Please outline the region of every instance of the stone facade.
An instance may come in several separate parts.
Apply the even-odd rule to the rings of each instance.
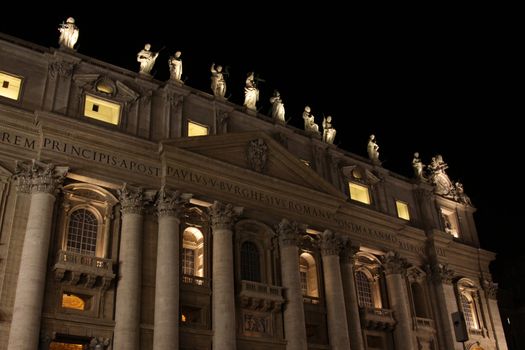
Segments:
[[[258,113],[184,85],[158,81],[64,49],[47,49],[6,36],[0,36],[0,73],[22,78],[18,101],[0,96],[0,350],[69,349],[67,343],[90,349],[295,350],[314,349],[395,350],[507,349],[488,266],[495,254],[480,249],[473,219],[474,208],[468,203],[437,195],[429,183],[404,178],[374,163]],[[115,125],[85,115],[86,96],[120,106]],[[466,320],[466,343],[459,343],[450,314],[460,311]],[[190,122],[208,127],[209,136],[188,137]],[[350,194],[349,183],[368,193],[369,204]],[[395,201],[407,204],[410,220],[399,218]],[[446,230],[443,214],[455,224],[455,237]]]

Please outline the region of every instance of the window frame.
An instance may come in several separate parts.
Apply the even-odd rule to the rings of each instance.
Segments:
[[[112,99],[108,99],[107,97],[103,97],[93,93],[87,92],[84,94],[83,103],[81,111],[81,115],[84,120],[88,120],[103,125],[115,127],[119,127],[122,125],[123,113],[123,103]],[[97,118],[90,116],[86,115],[86,106],[87,108],[88,97],[99,100],[119,106],[118,121],[116,124]]]
[[[396,211],[397,217],[403,220],[407,221],[411,221],[410,208],[409,203],[405,201],[397,199],[395,199]],[[399,205],[401,205],[405,207],[407,216],[409,216],[406,218],[401,216],[400,210],[399,209]]]
[[[17,102],[21,102],[25,84],[25,78],[22,76],[15,74],[2,70],[0,70],[0,73],[2,73],[8,76],[10,76],[16,79],[20,79],[20,86],[19,86],[17,99],[12,98],[2,95],[0,95],[0,99],[1,98],[5,101]]]
[[[372,197],[371,195],[369,186],[362,183],[359,183],[355,181],[348,180],[348,185],[349,197],[352,202],[356,203],[360,203],[361,205],[365,205],[369,206],[372,205]],[[355,198],[353,198],[352,193],[352,184],[357,189],[362,188],[360,189],[365,189],[366,191],[368,202],[365,202]]]
[[[191,137],[208,136],[210,135],[210,131],[211,129],[209,125],[197,122],[191,119],[187,119],[186,122],[186,131],[187,137]],[[204,135],[190,135],[190,124],[197,125],[195,126],[201,127],[206,129],[207,133]]]

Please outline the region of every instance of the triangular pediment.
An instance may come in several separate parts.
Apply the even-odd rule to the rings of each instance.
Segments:
[[[169,152],[170,146],[186,150],[210,158],[253,171],[255,177],[260,174],[335,196],[344,198],[343,194],[330,183],[325,180],[314,171],[286,149],[269,135],[262,132],[246,132],[244,133],[232,133],[221,135],[216,135],[168,140],[162,142],[165,151]],[[262,168],[259,163],[254,164],[253,158],[258,159],[258,152],[265,152],[265,159]]]

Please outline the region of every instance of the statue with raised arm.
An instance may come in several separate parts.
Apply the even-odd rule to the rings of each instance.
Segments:
[[[283,123],[287,122],[285,120],[285,110],[284,105],[280,96],[280,94],[278,90],[274,90],[274,94],[273,95],[270,99],[270,103],[272,103],[271,115],[273,119],[279,122]]]
[[[170,57],[168,61],[170,73],[170,79],[178,81],[181,81],[182,71],[181,51],[177,51],[174,55]]]
[[[214,62],[211,67],[211,71],[212,75],[211,80],[211,88],[213,92],[214,95],[220,97],[224,98],[226,90],[226,82],[224,78],[224,74],[222,72],[223,69],[221,65],[217,65],[217,67]]]
[[[367,147],[367,150],[369,158],[374,164],[380,164],[379,157],[379,147],[376,142],[375,137],[375,135],[371,134],[373,135],[370,135]]]
[[[137,55],[137,61],[140,62],[140,68],[139,73],[147,75],[150,75],[152,69],[159,54],[159,52],[153,53],[155,52],[150,51],[151,47],[150,43],[146,43],[144,49],[140,51]]]
[[[66,47],[74,50],[74,46],[78,40],[79,34],[79,29],[75,24],[75,20],[72,16],[66,19],[66,23],[62,23],[58,29],[60,33],[59,42],[60,47]]]
[[[426,181],[426,179],[423,173],[423,170],[425,166],[419,157],[419,153],[415,151],[414,156],[412,163],[413,168],[415,177],[418,180],[422,181]]]
[[[257,89],[254,74],[254,72],[250,72],[247,76],[244,89],[245,95],[244,106],[245,106],[250,109],[255,110],[256,110],[256,102],[258,101],[259,97],[259,90]]]
[[[319,134],[319,127],[315,122],[315,117],[311,113],[311,109],[309,106],[305,106],[305,108],[303,114],[304,124],[304,128],[307,133],[320,135]]]
[[[328,116],[323,119],[322,125],[323,127],[323,141],[327,143],[332,144],[334,143],[335,136],[336,134],[336,130],[332,125],[332,116]]]

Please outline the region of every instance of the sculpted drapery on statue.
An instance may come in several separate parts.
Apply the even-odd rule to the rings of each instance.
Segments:
[[[181,51],[177,51],[174,55],[170,57],[168,61],[170,72],[170,79],[178,81],[181,81],[182,71]]]
[[[431,162],[428,166],[430,173],[430,180],[435,187],[434,192],[437,194],[445,196],[451,195],[451,191],[453,190],[453,184],[448,176],[445,171],[449,166],[443,161],[442,155],[438,155],[435,157],[433,157]]]
[[[275,90],[273,95],[270,99],[270,103],[272,103],[271,115],[273,119],[279,122],[283,123],[287,122],[285,120],[285,110],[284,105],[280,96],[279,90]]]
[[[315,122],[315,118],[313,114],[311,114],[311,109],[309,106],[305,106],[305,108],[303,114],[304,124],[304,128],[307,133],[314,134],[319,134],[319,128],[317,124]]]
[[[334,143],[335,136],[336,134],[336,130],[332,125],[332,116],[328,116],[323,119],[322,127],[323,125],[323,141],[327,143],[332,144]]]
[[[379,147],[376,142],[375,139],[375,135],[371,134],[373,135],[370,135],[367,147],[367,150],[369,158],[374,164],[380,164],[379,157]]]
[[[245,106],[250,109],[255,110],[256,110],[256,102],[258,101],[259,97],[259,91],[257,88],[255,80],[254,72],[250,72],[247,77],[245,86],[244,90],[245,94],[244,106]]]
[[[415,151],[412,163],[412,164],[414,172],[414,175],[416,179],[422,181],[426,181],[426,178],[424,177],[423,170],[425,166],[419,157],[419,153]]]
[[[223,97],[225,96],[226,88],[226,82],[224,78],[225,73],[221,72],[223,71],[223,67],[221,65],[217,65],[217,66],[213,63],[210,70],[211,70],[212,75],[211,80],[211,88],[214,95],[219,97]]]
[[[140,66],[139,73],[147,75],[150,75],[152,69],[159,54],[159,52],[153,53],[155,52],[150,51],[151,47],[150,43],[146,43],[144,49],[140,51],[137,55],[137,62],[140,62]]]
[[[73,17],[69,17],[66,21],[66,23],[62,23],[58,29],[60,33],[59,42],[60,47],[66,47],[74,50],[74,46],[78,40],[79,36],[79,29],[75,24],[75,20]]]

